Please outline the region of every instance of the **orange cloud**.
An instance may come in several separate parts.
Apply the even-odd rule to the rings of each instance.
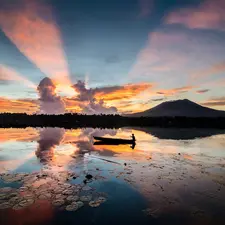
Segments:
[[[48,76],[54,79],[58,82],[64,84],[70,84],[68,66],[66,61],[62,43],[60,30],[54,20],[52,9],[48,6],[38,1],[22,0],[18,2],[21,4],[17,7],[9,3],[8,7],[5,9],[2,7],[0,11],[0,27],[5,34],[16,46],[25,56],[29,59],[43,72]]]
[[[82,112],[82,108],[83,108],[85,104],[84,102],[80,102],[76,100],[69,98],[65,98],[67,97],[63,98],[64,104],[65,104],[66,112],[69,113],[80,113]]]
[[[36,85],[35,84],[24,77],[11,68],[7,67],[8,66],[2,65],[0,63],[0,80],[7,81],[18,81],[22,83],[23,84],[24,84],[29,87],[36,89]]]
[[[174,95],[180,93],[185,93],[195,88],[194,86],[186,86],[182,87],[176,88],[171,89],[157,90],[156,94],[164,95],[169,96]]]
[[[223,0],[206,0],[197,7],[195,8],[180,9],[179,11],[171,12],[166,19],[166,23],[169,24],[182,24],[189,28],[194,29],[214,29],[225,30],[225,12],[224,14],[225,6],[225,1]]]
[[[137,95],[144,91],[149,89],[153,87],[153,84],[151,83],[141,83],[139,84],[128,84],[120,87],[114,90],[105,92],[100,90],[96,93],[94,97],[99,100],[102,99],[107,102],[107,101],[120,100],[128,99],[132,98]]]
[[[6,113],[4,112],[13,113],[24,113],[31,114],[37,112],[39,106],[36,100],[22,99],[16,100],[12,100],[4,98],[0,98],[0,113]]]

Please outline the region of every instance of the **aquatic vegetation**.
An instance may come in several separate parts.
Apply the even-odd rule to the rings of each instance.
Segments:
[[[70,205],[66,206],[66,210],[69,211],[75,211],[79,209],[79,204],[78,206],[77,202],[72,202]]]
[[[44,193],[42,194],[41,194],[38,198],[42,200],[51,199],[52,195],[49,193]]]
[[[104,197],[98,197],[97,201],[101,202],[102,203],[106,201],[106,198]]]
[[[98,207],[99,206],[106,201],[106,198],[104,197],[98,197],[98,198],[94,200],[89,202],[89,206],[94,207]]]
[[[69,195],[66,200],[69,201],[77,201],[79,198],[79,196],[77,196]]]
[[[91,195],[87,195],[85,196],[86,195],[80,197],[80,201],[85,202],[87,202],[91,201],[92,197]]]
[[[60,206],[64,204],[66,202],[64,200],[60,199],[55,199],[57,200],[53,200],[52,203],[54,206]]]
[[[89,206],[93,207],[97,207],[100,206],[101,203],[97,201],[90,201],[89,204]]]
[[[4,202],[0,204],[0,209],[6,209],[11,207],[11,204],[6,202]]]
[[[68,195],[73,194],[73,190],[65,190],[62,192],[64,195]]]
[[[83,191],[87,191],[94,190],[89,186],[85,185],[82,189]]]
[[[81,201],[78,201],[77,203],[79,208],[83,207],[84,205],[85,204]]]
[[[52,206],[59,207],[64,206],[64,209],[68,211],[75,211],[80,208],[84,206],[84,202],[89,202],[92,200],[93,196],[89,194],[83,195],[79,197],[83,191],[90,191],[95,189],[88,186],[84,186],[83,184],[71,184],[67,182],[76,174],[67,171],[55,172],[46,169],[39,172],[29,173],[31,174],[23,173],[7,174],[5,173],[0,175],[0,177],[4,183],[16,182],[20,182],[21,186],[17,188],[6,187],[0,188],[0,209],[4,209],[11,208],[14,210],[19,210],[28,207],[33,204],[38,200],[45,200],[51,202]],[[106,200],[104,197],[100,198],[100,197],[96,200],[95,204],[100,204]]]

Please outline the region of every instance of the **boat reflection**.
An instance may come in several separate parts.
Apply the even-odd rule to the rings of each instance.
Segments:
[[[97,141],[99,142],[94,142],[94,145],[107,146],[107,145],[112,146],[117,145],[121,145],[123,144],[110,143],[106,143],[102,141]],[[130,144],[130,148],[133,149],[135,148],[136,144],[134,141],[131,146]]]

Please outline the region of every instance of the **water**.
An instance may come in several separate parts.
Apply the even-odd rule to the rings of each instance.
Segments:
[[[110,129],[95,129],[89,128],[85,129],[67,130],[59,128],[29,128],[25,129],[0,129],[0,209],[0,224],[8,225],[51,224],[117,224],[209,224],[225,224],[225,131],[217,130],[141,128],[126,128],[114,130]],[[129,138],[133,132],[138,142],[133,150],[129,145],[108,146],[94,145],[92,136],[100,136]],[[77,202],[81,200],[85,204],[81,207],[77,207]],[[84,177],[90,173],[94,179],[88,180]],[[73,206],[73,211],[68,211],[68,206]],[[84,201],[83,196],[88,196],[88,201]],[[56,201],[60,200],[60,205],[55,205]],[[70,200],[74,195],[76,199]]]

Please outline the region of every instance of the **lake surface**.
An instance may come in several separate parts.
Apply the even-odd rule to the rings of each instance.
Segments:
[[[68,130],[57,128],[28,128],[26,129],[0,129],[0,224],[8,225],[53,224],[147,224],[188,224],[225,224],[225,131],[217,130],[179,129],[169,129],[149,128],[95,129],[91,128]],[[99,136],[129,138],[132,133],[136,135],[137,142],[135,147],[127,145],[93,145],[93,136]]]

